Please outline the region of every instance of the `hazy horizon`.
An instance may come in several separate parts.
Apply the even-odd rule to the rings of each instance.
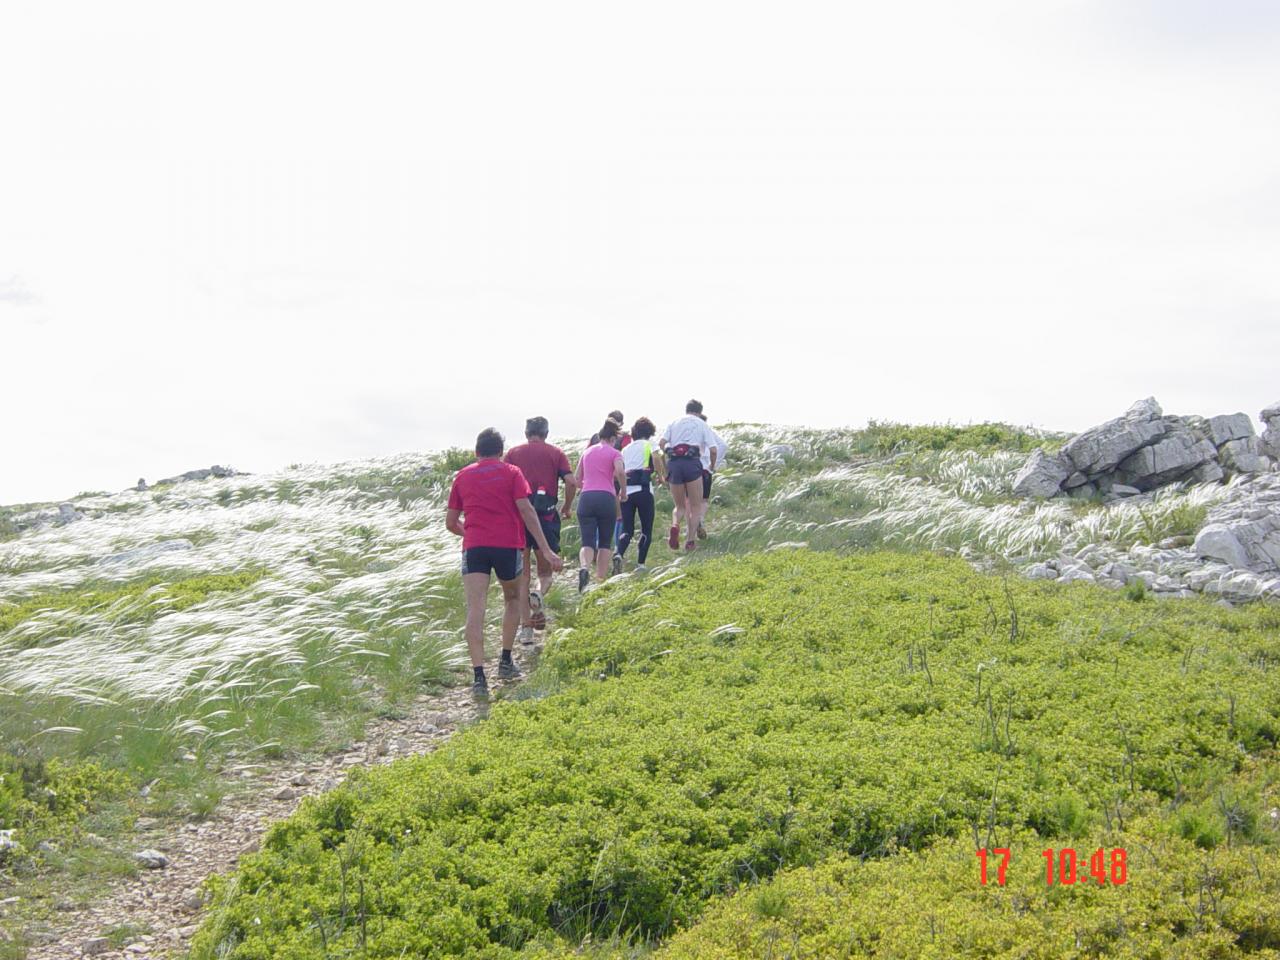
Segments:
[[[297,5],[228,4],[202,11],[161,3],[30,5],[8,15],[0,46],[8,150],[0,151],[0,387],[3,434],[0,503],[55,500],[220,463],[251,471],[467,444],[488,424],[516,440],[528,415],[547,415],[556,436],[588,435],[611,408],[667,422],[695,395],[712,419],[829,427],[885,419],[919,423],[997,420],[1058,430],[1082,430],[1153,394],[1170,413],[1251,415],[1280,396],[1280,6],[1255,0],[1062,0],[949,4],[936,0],[888,7],[654,6],[643,15],[598,5],[374,8],[350,14]]]

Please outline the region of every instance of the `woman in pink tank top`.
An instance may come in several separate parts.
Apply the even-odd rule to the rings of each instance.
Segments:
[[[588,448],[579,459],[575,477],[581,492],[577,502],[577,515],[581,536],[579,591],[584,590],[590,579],[590,570],[594,561],[597,579],[602,581],[607,578],[613,552],[613,539],[620,501],[626,498],[625,474],[621,453],[613,446],[620,426],[612,420],[607,419],[599,434],[600,442]]]

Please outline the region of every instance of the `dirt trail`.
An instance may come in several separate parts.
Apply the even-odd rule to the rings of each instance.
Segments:
[[[269,824],[292,813],[302,798],[334,788],[354,767],[379,764],[430,751],[487,709],[474,703],[466,686],[419,699],[402,719],[378,719],[369,723],[366,738],[347,750],[307,762],[298,761],[234,766],[227,771],[240,778],[245,788],[226,798],[206,821],[191,823],[140,817],[131,844],[134,850],[155,849],[169,860],[164,868],[141,870],[136,876],[121,881],[110,894],[73,913],[68,913],[50,938],[30,948],[29,960],[68,960],[89,955],[104,958],[160,958],[184,953],[201,917],[200,884],[208,875],[232,870],[240,856],[255,849]],[[147,931],[118,948],[106,942],[102,933],[125,923]]]

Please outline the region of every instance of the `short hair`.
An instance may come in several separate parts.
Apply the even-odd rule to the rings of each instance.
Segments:
[[[619,433],[622,425],[619,422],[612,419],[606,419],[599,432],[599,439],[601,442],[615,438]]]
[[[695,414],[700,415],[703,411],[703,406],[701,402],[695,399],[690,399],[686,405],[686,414]]]
[[[609,419],[616,421],[620,425],[624,423],[624,414],[619,410],[613,410],[607,415]]]
[[[504,439],[501,433],[494,428],[490,427],[481,431],[476,440],[475,452],[477,456],[481,458],[501,456],[504,450]]]
[[[536,436],[540,437],[545,440],[549,432],[549,425],[546,417],[536,416],[526,420],[525,434],[526,438]]]
[[[642,416],[636,420],[632,427],[631,432],[633,439],[638,440],[643,440],[652,437],[656,432],[656,428],[652,420]]]

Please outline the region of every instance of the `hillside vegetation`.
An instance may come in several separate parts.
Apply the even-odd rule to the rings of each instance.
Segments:
[[[839,956],[888,955],[991,956],[1033,934],[1044,938],[1043,955],[1148,956],[1211,945],[1220,956],[1280,949],[1280,866],[1275,809],[1280,798],[1276,743],[1280,728],[1280,612],[1270,606],[1231,611],[1202,602],[1150,605],[1094,588],[1005,581],[950,559],[887,553],[849,557],[784,550],[673,568],[661,579],[620,584],[595,594],[550,646],[528,700],[498,706],[488,720],[435,753],[356,777],[279,825],[233,877],[217,884],[215,906],[194,947],[194,957],[256,958],[445,956],[499,958],[570,955],[586,942],[617,957],[680,932],[666,949],[672,957]],[[1051,846],[1129,848],[1131,886],[1036,888],[1039,850]],[[1017,864],[1011,886],[979,891],[974,846],[1013,846]]]

